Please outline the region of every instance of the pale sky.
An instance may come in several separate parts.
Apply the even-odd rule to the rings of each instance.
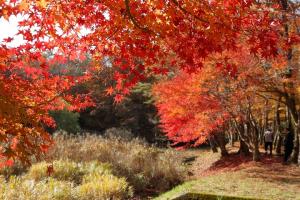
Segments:
[[[25,43],[22,36],[16,36],[16,35],[18,31],[18,22],[25,18],[23,17],[25,16],[20,15],[16,16],[10,16],[9,20],[8,21],[2,17],[0,19],[0,43],[2,43],[4,38],[11,37],[15,39],[10,43],[10,45],[8,46],[14,47],[18,46],[21,44]],[[85,29],[87,28],[82,27],[80,34],[82,36],[86,35],[93,32],[89,29]]]
[[[16,36],[16,35],[18,31],[18,23],[22,18],[21,14],[16,17],[17,16],[10,16],[9,21],[8,21],[2,17],[0,19],[0,43],[2,43],[4,38],[10,37],[14,38],[10,46],[17,46],[23,43],[23,37],[21,36]]]

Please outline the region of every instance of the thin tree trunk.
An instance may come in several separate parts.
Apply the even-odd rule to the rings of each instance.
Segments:
[[[260,145],[262,145],[264,141],[264,136],[263,138],[264,133],[268,127],[269,115],[268,109],[268,105],[269,101],[267,100],[265,101],[264,110],[264,115],[263,113],[264,118],[263,123],[261,127],[262,127],[261,132],[260,130],[259,135]]]
[[[234,145],[234,134],[231,129],[228,131],[229,141],[229,143],[232,148]]]
[[[294,132],[293,150],[291,155],[289,161],[296,164],[298,163],[299,151],[299,137],[300,127],[299,122],[300,124],[300,117],[297,122],[298,123],[293,122]]]
[[[280,124],[281,124],[280,119],[280,113],[279,108],[280,110],[280,105],[281,97],[279,97],[279,99],[276,105],[274,119],[274,126],[273,131],[275,131],[276,137],[275,148],[276,154],[280,155],[281,154],[281,150],[283,139],[281,135]]]

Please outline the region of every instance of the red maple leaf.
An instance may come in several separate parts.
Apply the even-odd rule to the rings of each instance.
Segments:
[[[105,90],[106,91],[106,95],[111,96],[112,95],[114,91],[113,87],[110,87]]]
[[[114,102],[118,104],[119,103],[124,99],[124,96],[120,94],[117,94],[114,98]]]

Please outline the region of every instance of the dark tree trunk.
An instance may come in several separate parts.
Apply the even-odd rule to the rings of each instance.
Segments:
[[[290,157],[289,161],[296,163],[298,162],[299,148],[299,141],[298,128],[299,124],[298,119],[298,114],[296,108],[295,93],[290,93],[292,94],[287,94],[285,95],[286,103],[292,119],[292,123],[291,123],[294,136],[294,145],[291,157]],[[284,11],[282,16],[282,20],[284,24],[284,35],[288,40],[289,38],[289,20],[286,13],[287,13],[289,8],[288,1],[289,0],[280,0],[281,8],[282,6],[282,11]],[[292,68],[291,67],[291,63],[293,56],[292,46],[291,48],[290,46],[286,53],[287,58],[288,62],[287,70],[291,71],[290,72],[287,76],[287,78],[290,78],[296,71]],[[292,91],[295,90],[295,85],[291,82],[287,87]]]
[[[220,147],[221,153],[222,158],[223,156],[227,156],[228,154],[226,147],[226,141],[224,132],[220,132],[222,133],[217,133],[215,136],[217,142],[219,147]]]
[[[249,136],[247,132],[248,131],[245,124],[238,124],[235,120],[233,124],[237,132],[239,137],[240,145],[239,151],[236,153],[241,154],[246,156],[250,155],[249,144],[250,146]]]
[[[277,136],[277,140],[275,146],[275,150],[277,155],[281,155],[281,154],[282,150],[281,152],[282,147],[283,139],[281,135],[280,136],[280,132]]]
[[[214,136],[211,136],[208,138],[210,146],[213,152],[213,153],[217,153],[217,151],[218,153],[217,146]]]
[[[299,151],[299,135],[297,135],[299,134],[295,135],[294,144],[293,152],[292,153],[290,159],[291,162],[296,164],[298,163]]]
[[[242,140],[240,138],[240,147],[238,153],[245,156],[249,156],[250,154],[249,148],[246,143]]]
[[[253,155],[253,161],[259,161],[260,159],[259,145],[258,132],[258,131],[255,127],[254,131],[253,136],[254,134],[253,141],[254,148]]]
[[[260,159],[259,145],[255,144],[254,147],[253,157],[253,161],[259,161]]]
[[[292,153],[290,157],[289,162],[296,163],[298,163],[299,147],[299,129],[298,131],[299,124],[298,126],[299,122],[298,115],[296,107],[295,96],[293,95],[289,96],[287,96],[286,100],[289,110],[291,117],[291,124],[292,132],[294,135],[293,148]]]

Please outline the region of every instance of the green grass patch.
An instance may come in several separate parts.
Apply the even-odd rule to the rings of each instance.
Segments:
[[[238,197],[228,196],[221,196],[213,194],[200,194],[192,193],[189,193],[185,194],[171,200],[259,200],[255,198]]]
[[[225,173],[220,173],[215,175],[207,176],[201,178],[197,180],[187,182],[181,185],[176,187],[170,191],[159,196],[154,200],[162,200],[175,199],[179,197],[188,193],[201,195],[208,194],[207,198],[193,198],[196,199],[228,199],[227,196],[233,200],[235,196],[238,199],[248,198],[255,199],[270,199],[274,200],[285,199],[285,200],[290,199],[300,199],[299,188],[295,185],[294,187],[288,184],[284,185],[279,185],[274,182],[269,181],[259,178],[251,178],[246,176],[244,172],[229,172]],[[185,199],[194,199],[188,197]]]

